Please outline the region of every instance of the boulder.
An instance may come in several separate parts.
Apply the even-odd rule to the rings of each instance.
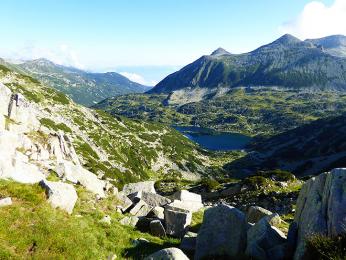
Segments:
[[[139,220],[139,218],[135,216],[128,216],[126,217],[125,217],[119,221],[120,224],[134,227],[136,226]]]
[[[133,183],[126,184],[123,188],[123,192],[125,195],[129,195],[136,192],[140,192],[143,191],[152,193],[156,193],[154,186],[155,181],[145,181],[141,182]]]
[[[164,208],[162,207],[154,207],[150,212],[148,215],[150,217],[156,218],[162,220],[164,219]]]
[[[155,193],[148,192],[143,191],[141,194],[140,198],[150,206],[152,207],[163,206],[171,202],[171,200],[167,198]]]
[[[164,212],[164,218],[166,225],[166,233],[173,236],[178,237],[183,237],[186,232],[188,227],[191,223],[192,219],[192,213],[188,211],[182,210],[174,210],[166,208]]]
[[[195,259],[225,257],[229,258],[236,257],[244,252],[246,246],[247,226],[244,213],[233,207],[226,205],[219,205],[212,208],[207,209],[204,214],[204,219],[197,237]]]
[[[189,259],[180,249],[176,248],[167,248],[156,252],[143,259],[148,260],[189,260]]]
[[[126,212],[133,204],[133,203],[123,192],[119,192],[117,196],[117,197],[119,200],[121,205],[122,211],[122,212]]]
[[[103,198],[105,197],[105,191],[106,182],[102,180],[98,179],[96,175],[85,169],[81,165],[76,165],[72,162],[63,160],[62,162],[58,163],[56,170],[59,177],[74,183],[79,183],[83,186],[89,191]]]
[[[196,212],[203,208],[204,206],[201,202],[191,201],[186,201],[174,200],[174,201],[170,203],[165,207],[174,210],[178,210],[180,209],[192,212]]]
[[[70,214],[72,213],[75,204],[78,198],[77,194],[73,185],[64,183],[62,182],[52,182],[45,180],[41,180],[40,184],[46,191],[49,203],[55,208],[59,208],[64,210]]]
[[[246,255],[252,258],[260,260],[264,260],[268,259],[268,252],[272,249],[276,247],[285,243],[286,239],[285,235],[279,230],[275,227],[271,226],[266,217],[264,217],[254,225],[250,227],[247,233],[247,240]],[[272,254],[274,254],[272,250]]]
[[[5,197],[7,198],[0,199],[0,208],[3,207],[12,205],[12,199],[9,197]]]
[[[147,216],[148,214],[152,209],[152,207],[151,207],[142,200],[141,200],[135,204],[132,208],[130,208],[129,212],[130,214],[138,217]]]
[[[303,259],[306,245],[306,239],[313,234],[318,234],[330,236],[334,236],[345,232],[346,200],[346,168],[338,168],[340,169],[335,169],[328,173],[323,173],[318,176],[312,178],[303,185],[298,197],[294,221],[297,226],[296,249],[294,259]]]
[[[247,212],[247,222],[252,223],[256,223],[262,218],[269,215],[273,214],[272,212],[261,207],[257,206],[250,206]]]
[[[182,241],[180,245],[180,249],[193,253],[195,250],[196,246],[197,234],[192,232],[187,232],[183,238]]]
[[[164,228],[160,220],[152,220],[150,223],[150,232],[153,236],[162,237],[166,236],[166,233]]]
[[[172,195],[175,200],[186,201],[192,201],[202,203],[202,200],[201,195],[187,191],[188,190],[180,190],[182,191],[178,191]]]

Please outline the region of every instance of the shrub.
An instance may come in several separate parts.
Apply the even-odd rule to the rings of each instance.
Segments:
[[[255,175],[257,176],[246,177],[248,178],[244,179],[244,184],[250,186],[252,188],[257,189],[264,186],[268,183],[268,181],[265,177]]]
[[[201,181],[201,185],[206,188],[208,192],[209,192],[216,189],[220,187],[220,183],[217,181],[213,179],[204,179]]]
[[[329,237],[322,235],[314,235],[308,239],[306,248],[306,252],[303,258],[310,260],[316,259],[327,260],[346,260],[346,234],[342,235],[333,237]]]

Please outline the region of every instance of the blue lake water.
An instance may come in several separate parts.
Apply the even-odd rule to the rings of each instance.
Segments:
[[[177,130],[183,134],[191,140],[197,143],[202,147],[206,149],[217,151],[224,151],[239,150],[244,149],[247,144],[251,141],[251,137],[236,133],[223,132],[219,132],[211,129],[199,127],[191,126],[172,126]]]

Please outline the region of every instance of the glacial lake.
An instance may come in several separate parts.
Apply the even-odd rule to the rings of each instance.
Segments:
[[[244,149],[247,144],[251,141],[251,137],[236,133],[223,132],[219,132],[212,129],[205,128],[193,126],[173,126],[173,128],[177,130],[183,134],[191,140],[199,144],[203,148],[215,151],[224,151],[239,150]]]

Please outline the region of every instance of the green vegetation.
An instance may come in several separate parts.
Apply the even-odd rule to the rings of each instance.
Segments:
[[[286,131],[310,122],[317,119],[336,115],[346,111],[346,94],[326,91],[307,92],[295,90],[253,89],[249,90],[245,89],[235,89],[220,97],[216,97],[198,102],[189,103],[181,106],[167,105],[165,101],[168,97],[162,94],[136,94],[126,95],[108,99],[96,105],[95,107],[106,111],[114,115],[122,115],[131,118],[154,122],[158,122],[169,125],[197,125],[223,131],[243,133],[249,135],[270,135]]]
[[[52,129],[53,130],[58,131],[60,130],[66,133],[72,133],[72,131],[66,124],[62,123],[56,124],[55,122],[48,118],[42,118],[41,120],[40,118],[40,123],[48,128]]]
[[[107,259],[107,257],[115,254],[119,259],[128,258],[137,259],[154,252],[164,247],[176,246],[179,240],[168,238],[161,239],[125,226],[121,226],[118,221],[121,216],[115,213],[116,199],[111,197],[96,204],[90,194],[81,189],[78,192],[79,198],[78,203],[71,217],[58,209],[52,209],[46,200],[44,191],[37,185],[26,185],[5,181],[0,181],[0,197],[11,196],[14,204],[0,209],[0,259]],[[105,214],[112,216],[112,225],[103,224],[100,221]],[[145,238],[151,242],[135,246],[132,241],[139,238]]]
[[[317,259],[326,260],[346,260],[346,235],[342,235],[333,237],[329,237],[322,235],[313,235],[307,242],[307,248],[305,256],[304,254],[304,259],[311,260]]]

